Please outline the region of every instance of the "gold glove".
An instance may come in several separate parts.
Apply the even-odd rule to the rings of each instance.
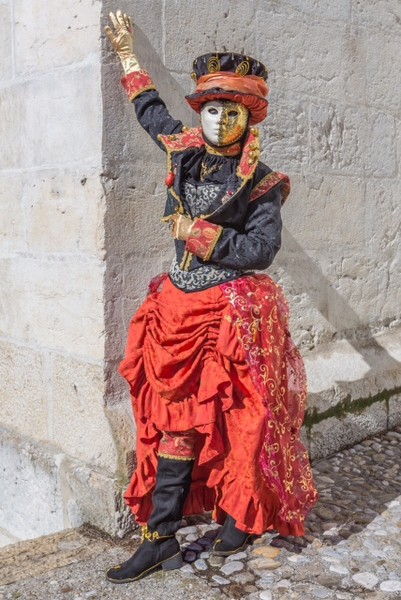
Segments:
[[[183,215],[174,215],[170,221],[173,225],[172,226],[172,237],[175,239],[186,241],[190,235],[194,222],[189,218]]]
[[[126,75],[136,71],[140,71],[140,67],[133,50],[134,43],[133,34],[133,26],[131,18],[119,10],[115,15],[111,12],[109,15],[110,20],[114,28],[114,32],[108,25],[104,29],[113,47],[116,51],[121,61],[124,71]]]

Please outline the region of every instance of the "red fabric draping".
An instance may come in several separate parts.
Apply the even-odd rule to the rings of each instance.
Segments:
[[[241,76],[235,73],[226,72],[217,72],[201,76],[197,82],[196,92],[203,91],[215,88],[219,88],[228,91],[238,91],[243,93],[250,94],[264,98],[268,95],[269,89],[265,81],[260,77],[252,75]]]
[[[195,92],[186,97],[186,100],[195,111],[199,112],[205,102],[215,99],[224,99],[243,104],[250,110],[250,124],[253,125],[261,122],[267,117],[268,105],[267,96],[269,92],[269,88],[264,80],[260,77],[252,75],[241,76],[235,73],[222,71],[208,74],[199,78]]]
[[[125,496],[139,523],[146,523],[152,509],[151,495],[155,484],[158,450],[163,431],[176,432],[194,430],[196,458],[191,489],[184,510],[184,514],[196,514],[213,509],[217,521],[221,523],[228,512],[245,532],[260,534],[272,528],[284,535],[303,535],[303,516],[311,506],[313,483],[306,471],[307,458],[304,449],[299,446],[299,431],[304,405],[304,388],[299,359],[291,360],[295,349],[284,342],[289,336],[285,325],[286,311],[282,311],[284,321],[273,318],[271,314],[278,314],[278,295],[266,292],[274,284],[267,276],[242,278],[234,282],[187,294],[174,287],[168,278],[160,278],[152,284],[150,294],[131,322],[125,358],[119,370],[130,384],[133,408],[137,425],[137,467]],[[257,351],[258,343],[269,343],[264,349],[266,365],[272,364],[271,376],[265,380]],[[242,295],[252,280],[262,292],[248,300]],[[266,334],[254,330],[258,309],[263,317],[269,313],[269,320],[261,326]],[[289,465],[295,478],[301,475],[300,481],[288,486]],[[250,314],[253,343],[245,334]],[[300,384],[302,391],[288,393],[288,385]],[[280,387],[280,395],[265,394],[274,385]],[[263,300],[264,305],[258,308],[252,304]],[[280,401],[282,405],[280,412],[276,409]],[[268,287],[263,290],[263,277]]]
[[[289,333],[289,308],[281,287],[264,274],[235,280],[221,286],[232,307],[232,321],[244,350],[252,379],[256,389],[262,398],[265,409],[265,437],[259,457],[259,463],[269,489],[274,491],[280,500],[279,517],[285,522],[302,523],[306,515],[317,500],[317,492],[314,485],[308,454],[300,438],[306,405],[307,389],[306,376],[302,359]]]

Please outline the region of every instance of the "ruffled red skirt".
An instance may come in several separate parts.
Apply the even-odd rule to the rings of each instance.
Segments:
[[[168,278],[160,278],[154,283],[146,300],[131,321],[125,357],[119,370],[130,385],[133,409],[137,427],[137,467],[124,498],[140,523],[146,523],[152,511],[152,493],[155,485],[159,444],[163,432],[196,431],[196,457],[191,488],[184,509],[186,515],[212,511],[218,523],[229,513],[243,530],[257,535],[274,528],[284,535],[302,535],[304,518],[317,497],[306,452],[299,437],[305,407],[306,385],[302,362],[288,334],[288,309],[280,288],[266,275],[247,277],[199,292],[185,293],[176,288]]]

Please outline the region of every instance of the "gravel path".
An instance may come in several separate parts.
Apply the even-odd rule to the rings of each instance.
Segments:
[[[360,600],[401,599],[401,427],[316,463],[313,469],[321,500],[307,520],[308,535],[304,538],[282,538],[270,533],[258,539],[244,552],[225,559],[209,557],[209,550],[218,528],[213,523],[189,520],[179,532],[186,563],[181,570],[168,573],[159,572],[137,583],[117,586],[104,580],[104,569],[125,559],[132,553],[132,543],[118,544],[88,531],[69,532],[11,546],[0,551],[0,582],[8,583],[0,588],[0,600],[48,600],[123,599],[128,598],[204,600],[218,598],[249,600],[306,600],[317,599]]]

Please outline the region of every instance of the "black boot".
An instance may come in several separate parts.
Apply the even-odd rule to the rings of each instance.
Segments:
[[[193,461],[170,459],[159,456],[156,485],[153,495],[153,510],[147,525],[142,531],[142,544],[130,559],[121,565],[111,568],[107,573],[107,579],[115,583],[123,583],[135,581],[161,567],[165,570],[179,569],[183,564],[179,543],[175,537],[175,533],[179,528],[182,517],[183,506],[190,487]]]
[[[252,536],[247,533],[242,531],[235,527],[235,520],[229,515],[227,515],[225,522],[214,543],[212,549],[212,555],[217,556],[228,556],[243,551],[251,540]]]

